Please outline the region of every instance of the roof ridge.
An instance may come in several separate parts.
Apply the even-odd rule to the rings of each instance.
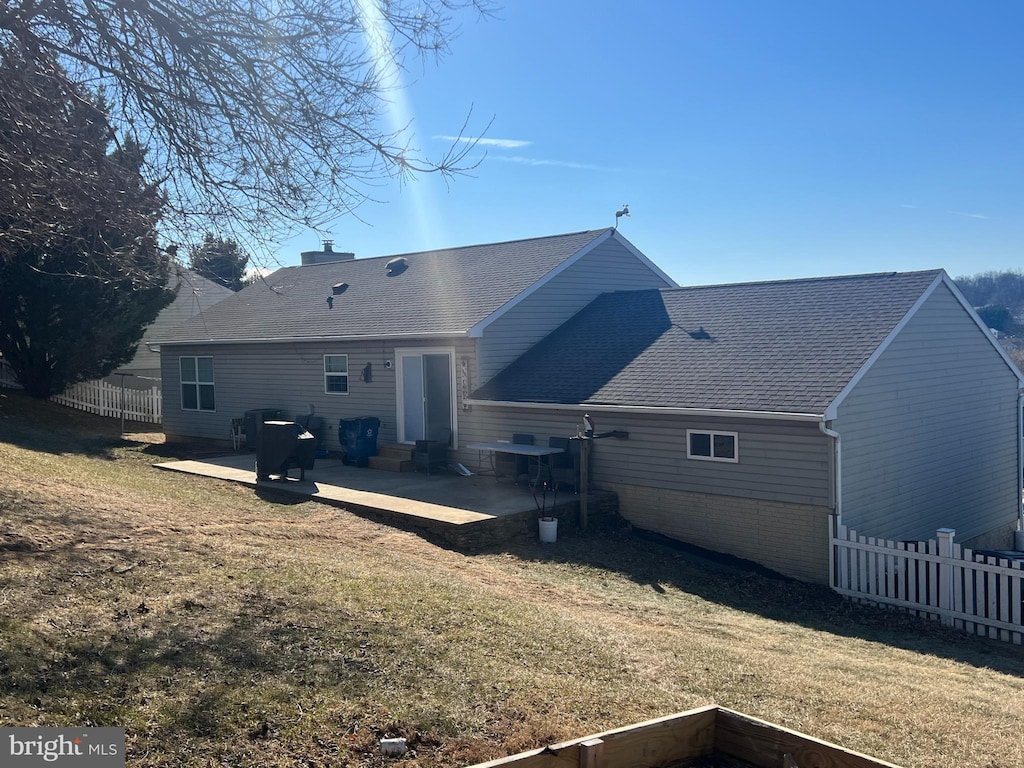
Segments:
[[[937,276],[943,272],[942,267],[928,270],[898,271],[854,274],[784,279],[698,285],[690,286],[682,286],[658,289],[662,292],[670,292],[756,286],[783,285],[789,285],[805,283],[832,282],[855,280],[892,278],[898,276],[921,276],[928,275]]]
[[[549,235],[490,242],[484,242],[466,245],[436,248],[427,250],[371,256],[309,265],[291,265],[282,268],[287,269],[298,267],[305,269],[314,266],[328,266],[340,263],[365,262],[374,260],[391,259],[402,257],[420,256],[437,253],[457,251],[475,248],[504,246],[509,245],[527,243],[544,240],[551,240],[589,234],[593,234],[594,238],[613,228],[607,227],[601,229],[591,230],[585,230]]]

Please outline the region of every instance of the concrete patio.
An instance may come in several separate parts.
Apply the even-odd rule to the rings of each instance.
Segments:
[[[257,480],[254,468],[255,455],[243,453],[203,459],[166,462],[155,465],[160,469],[220,479],[246,485],[262,491],[291,494],[339,507],[402,528],[429,532],[455,548],[469,550],[498,546],[505,542],[539,535],[537,521],[541,514],[558,517],[560,534],[577,527],[579,518],[579,497],[566,492],[534,496],[528,487],[485,475],[463,476],[451,473],[392,472],[344,465],[338,458],[317,458],[314,468],[306,471],[304,480],[297,479],[298,470],[291,470],[292,477],[282,480]],[[607,515],[617,510],[617,497],[611,492],[591,491],[588,498],[588,517],[593,520]]]

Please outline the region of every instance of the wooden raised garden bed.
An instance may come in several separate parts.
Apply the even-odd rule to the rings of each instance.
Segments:
[[[472,768],[880,768],[899,768],[891,764],[718,706],[709,706],[480,764]]]

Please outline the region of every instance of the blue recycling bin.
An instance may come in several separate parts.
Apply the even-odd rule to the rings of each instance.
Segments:
[[[380,419],[376,417],[359,417],[359,418],[339,420],[339,442],[345,449],[343,464],[353,464],[364,467],[368,465],[369,457],[377,455],[377,439],[380,427]]]

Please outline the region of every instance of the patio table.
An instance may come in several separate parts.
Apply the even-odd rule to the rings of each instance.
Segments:
[[[550,478],[550,456],[563,453],[564,449],[555,447],[495,441],[496,442],[471,442],[466,444],[466,449],[478,450],[478,471],[482,471],[483,460],[482,455],[485,451],[489,454],[492,472],[496,473],[493,457],[495,453],[501,453],[525,456],[537,459],[537,470],[535,475],[530,481],[531,488],[536,488],[545,470]]]

